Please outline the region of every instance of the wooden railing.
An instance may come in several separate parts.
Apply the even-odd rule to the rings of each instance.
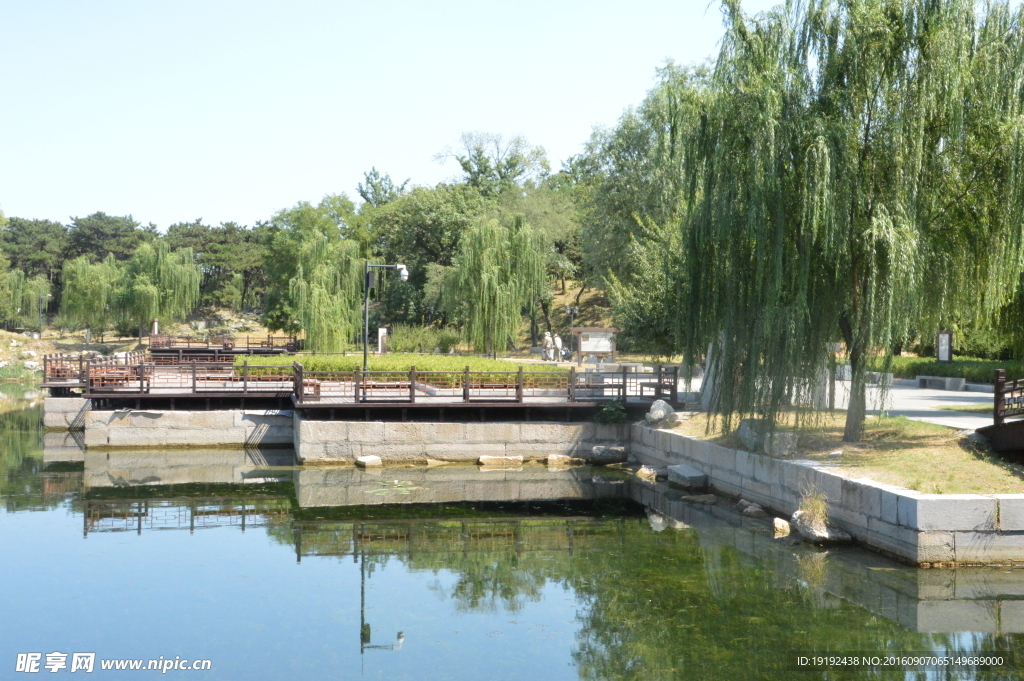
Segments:
[[[139,394],[157,395],[164,394],[168,396],[211,393],[244,395],[266,393],[290,393],[294,391],[293,372],[292,366],[249,366],[247,362],[239,366],[217,362],[187,362],[179,364],[159,366],[150,362],[141,362],[131,365],[118,365],[100,361],[93,361],[87,367],[88,376],[85,385],[84,396],[130,395]]]
[[[419,371],[415,366],[406,371],[308,371],[295,361],[295,395],[298,403],[340,400],[361,403],[383,402],[412,403],[425,398],[446,398],[445,402],[486,403],[505,402],[519,403],[538,398],[560,398],[570,402],[613,399],[625,400],[628,395],[645,396],[645,390],[650,388],[655,399],[677,400],[677,367],[658,367],[653,374],[624,371],[578,373],[573,366],[567,371],[527,371],[521,366],[515,370],[474,372],[468,366],[462,371]]]
[[[155,355],[137,352],[122,356],[86,360],[55,355],[44,356],[45,385],[49,387],[81,387],[85,396],[138,395],[238,394],[292,393],[297,404],[328,403],[473,403],[578,402],[614,400],[624,401],[629,395],[677,401],[678,368],[657,366],[653,372],[631,372],[627,370],[603,372],[577,372],[575,366],[563,371],[529,371],[523,365],[507,371],[472,371],[468,365],[463,371],[420,371],[414,366],[407,371],[309,371],[298,360],[289,365],[237,365],[223,361],[180,360],[176,355]],[[1024,414],[1024,387],[1010,400]]]
[[[995,372],[994,405],[993,410],[994,425],[1004,425],[1006,417],[1024,415],[1024,379],[1018,379],[1010,381],[1006,381],[1006,371],[998,368]]]
[[[231,351],[267,351],[280,350],[294,352],[299,348],[295,336],[252,336],[248,335],[231,338],[227,337],[203,337],[157,335],[149,337],[149,349],[161,351],[183,349],[187,350],[198,349],[219,349]]]

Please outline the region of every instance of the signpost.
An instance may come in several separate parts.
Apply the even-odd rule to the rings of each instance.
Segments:
[[[937,361],[942,362],[953,362],[953,332],[948,330],[938,332],[936,350],[937,348]]]
[[[576,335],[577,361],[578,365],[582,364],[582,358],[586,355],[593,355],[599,357],[610,357],[614,361],[616,353],[616,336],[619,330],[612,328],[601,328],[573,327],[569,331]]]

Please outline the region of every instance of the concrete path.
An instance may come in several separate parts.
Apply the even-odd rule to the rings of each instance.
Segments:
[[[946,426],[960,430],[973,430],[994,423],[991,414],[950,411],[938,408],[942,406],[964,404],[993,406],[993,394],[962,391],[948,391],[899,386],[893,386],[888,391],[885,407],[887,413],[894,416],[904,416],[910,419]],[[836,381],[836,407],[842,409],[847,407],[850,385],[850,381]],[[869,413],[877,414],[882,406],[880,402],[881,392],[877,387],[869,386],[867,394]],[[691,390],[700,391],[700,380],[693,380]],[[679,389],[683,390],[682,381]]]
[[[961,391],[948,391],[899,386],[893,386],[888,390],[884,407],[887,413],[894,416],[904,416],[910,419],[946,426],[962,430],[973,430],[994,423],[991,414],[949,411],[938,407],[960,404],[985,405],[991,408],[993,401],[993,394]],[[868,386],[868,412],[877,414],[882,407],[881,400],[881,391],[876,387]],[[846,409],[850,383],[846,381],[837,381],[836,396],[837,407]]]

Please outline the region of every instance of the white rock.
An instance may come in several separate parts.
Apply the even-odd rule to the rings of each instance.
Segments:
[[[852,541],[852,537],[841,529],[832,525],[825,525],[819,522],[812,522],[804,517],[805,513],[799,509],[793,515],[790,522],[800,535],[810,542],[819,544],[834,543],[844,543]]]
[[[736,504],[740,511],[744,510],[748,506],[753,503],[745,499],[741,498]]]
[[[0,362],[0,369],[9,365],[9,362],[5,360],[1,361]]]
[[[844,451],[840,450],[836,450],[828,453],[828,457],[833,458],[838,458],[842,456]]]
[[[426,465],[430,467],[437,466],[447,465],[451,462],[440,460],[432,459],[428,458],[426,461]]]
[[[21,353],[23,357],[35,358],[39,355],[35,352],[30,350],[23,350]]]
[[[524,460],[521,455],[513,456],[494,456],[487,455],[478,457],[478,464],[485,466],[521,466]]]
[[[790,524],[786,520],[779,518],[774,518],[773,523],[774,537],[781,537],[790,535],[791,529]]]
[[[656,400],[652,405],[645,418],[646,422],[650,425],[661,428],[674,426],[678,421],[674,410],[668,403],[663,400]]]
[[[751,517],[766,517],[767,515],[766,511],[759,504],[751,503],[742,509],[742,514]]]
[[[579,464],[587,463],[584,459],[573,457],[563,454],[551,454],[546,457],[545,461],[547,465],[551,466]]]
[[[654,481],[657,477],[657,472],[654,468],[644,465],[635,473],[639,477]]]
[[[628,457],[625,447],[617,446],[607,446],[600,445],[592,447],[588,461],[591,465],[606,465],[626,462]]]
[[[379,456],[371,455],[358,457],[355,462],[358,467],[366,468],[371,467],[382,467],[382,461]]]
[[[41,366],[40,362],[32,361],[24,361],[23,364],[25,368],[33,371],[38,370]]]

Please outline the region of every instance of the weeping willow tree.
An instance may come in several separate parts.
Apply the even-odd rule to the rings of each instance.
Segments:
[[[120,326],[126,329],[137,328],[140,339],[152,318],[168,322],[181,320],[199,304],[201,273],[195,262],[191,249],[172,250],[162,239],[151,243],[144,243],[139,247],[125,266],[116,295],[115,306],[120,318]]]
[[[752,20],[741,13],[739,0],[723,2],[727,30],[691,145],[685,183],[693,210],[681,223],[682,254],[675,278],[683,293],[677,316],[679,342],[690,363],[710,348],[714,367],[711,406],[728,421],[733,414],[758,413],[772,422],[787,405],[807,402],[825,366],[829,341],[844,341],[853,376],[844,440],[860,440],[865,416],[865,373],[870,363],[884,357],[914,329],[933,329],[952,316],[992,315],[1012,297],[1022,268],[1024,212],[1024,33],[1020,16],[1001,1],[979,5],[971,0],[794,0]]]
[[[507,339],[515,337],[522,321],[523,308],[530,304],[544,291],[546,284],[546,250],[543,236],[528,226],[519,215],[509,220],[485,219],[475,224],[462,235],[454,266],[448,271],[442,296],[442,307],[448,313],[461,321],[464,337],[477,350],[492,354],[505,345]]]
[[[113,254],[109,254],[103,262],[92,263],[87,255],[65,261],[62,272],[62,281],[61,316],[74,327],[87,329],[90,336],[94,331],[103,334],[112,322],[122,272]]]
[[[296,275],[289,281],[289,292],[306,339],[306,349],[324,352],[340,352],[359,333],[362,323],[360,315],[363,269],[359,241],[333,238],[315,230],[301,241],[298,248]]]
[[[3,307],[7,310],[7,321],[16,325],[34,328],[40,324],[40,317],[46,306],[51,293],[51,284],[45,276],[40,275],[30,278],[26,277],[25,273],[17,268],[6,273],[3,291],[7,298]]]

